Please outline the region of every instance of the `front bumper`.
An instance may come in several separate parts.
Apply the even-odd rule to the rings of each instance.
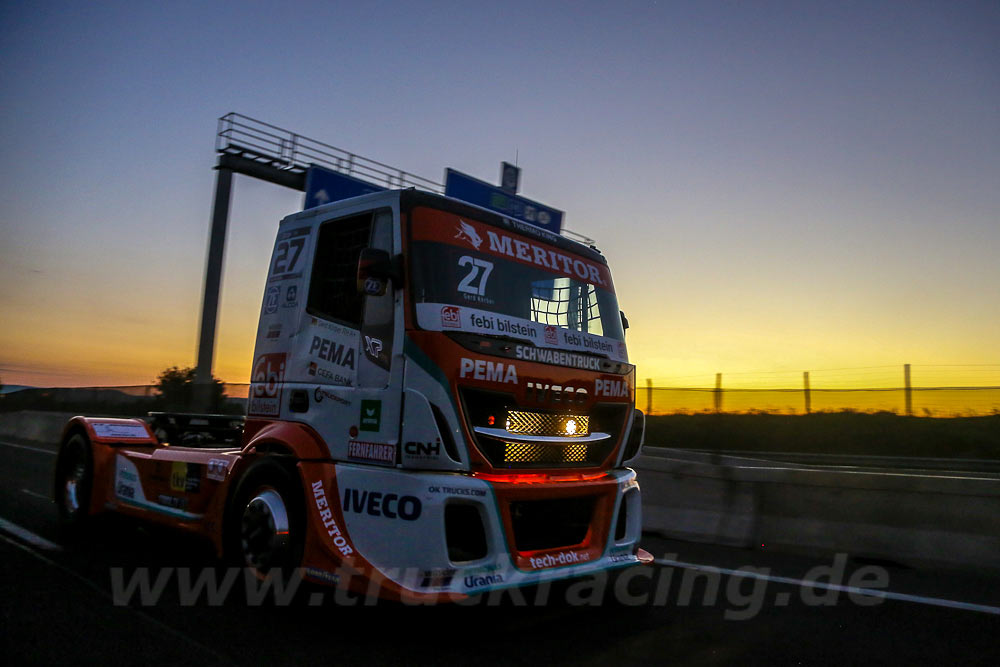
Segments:
[[[569,474],[553,478],[536,475],[491,476],[487,479],[463,474],[415,472],[350,464],[300,463],[306,495],[308,526],[304,564],[308,576],[332,584],[349,572],[354,579],[348,587],[390,597],[458,599],[496,589],[537,584],[645,562],[644,553],[637,548],[641,530],[641,503],[635,471],[620,468],[601,475],[580,476]]]

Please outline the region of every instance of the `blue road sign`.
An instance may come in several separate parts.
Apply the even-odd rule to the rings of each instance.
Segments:
[[[563,212],[522,197],[509,193],[498,187],[451,169],[446,169],[445,195],[471,203],[548,230],[556,234],[560,233],[563,219]]]
[[[303,209],[308,209],[331,202],[371,193],[385,191],[384,187],[315,165],[311,165],[306,176],[306,191]]]

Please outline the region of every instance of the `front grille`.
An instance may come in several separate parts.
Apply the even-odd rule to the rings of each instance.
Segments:
[[[511,502],[510,507],[511,522],[514,535],[515,548],[521,552],[573,546],[581,543],[586,537],[593,516],[596,500],[594,496],[584,497]]]
[[[601,403],[595,405],[587,415],[521,410],[511,394],[463,387],[460,392],[464,412],[476,447],[492,467],[500,469],[580,467],[598,466],[607,458],[620,439],[629,405]],[[584,436],[592,432],[609,433],[610,438],[593,442],[527,443],[485,436],[474,432],[474,427],[505,428],[513,433],[536,436],[554,436],[570,439],[565,430],[570,419],[574,420],[578,436]]]
[[[504,463],[548,464],[587,463],[588,443],[575,443],[567,445],[559,444],[517,443],[505,442],[503,451]]]
[[[544,436],[576,437],[589,435],[589,417],[584,415],[558,414],[512,410],[507,413],[505,425],[507,430],[513,433]]]

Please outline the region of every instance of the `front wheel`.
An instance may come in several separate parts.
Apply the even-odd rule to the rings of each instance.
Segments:
[[[228,559],[235,564],[253,569],[258,576],[265,576],[274,570],[289,572],[300,565],[303,551],[305,522],[301,487],[293,473],[273,459],[263,459],[250,467],[238,484],[228,511],[226,531]]]

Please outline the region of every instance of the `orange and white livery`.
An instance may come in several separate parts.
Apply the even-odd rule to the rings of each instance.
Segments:
[[[374,581],[383,596],[408,599],[454,599],[490,590],[573,577],[650,560],[638,546],[641,523],[640,489],[628,462],[640,454],[644,417],[635,408],[635,367],[628,363],[622,318],[605,258],[591,247],[450,198],[407,190],[366,195],[290,215],[280,223],[262,302],[245,423],[221,416],[157,415],[151,422],[77,417],[67,425],[54,483],[61,513],[71,526],[106,509],[176,526],[212,540],[219,554],[265,574],[273,568],[301,567],[310,579],[368,591]]]

